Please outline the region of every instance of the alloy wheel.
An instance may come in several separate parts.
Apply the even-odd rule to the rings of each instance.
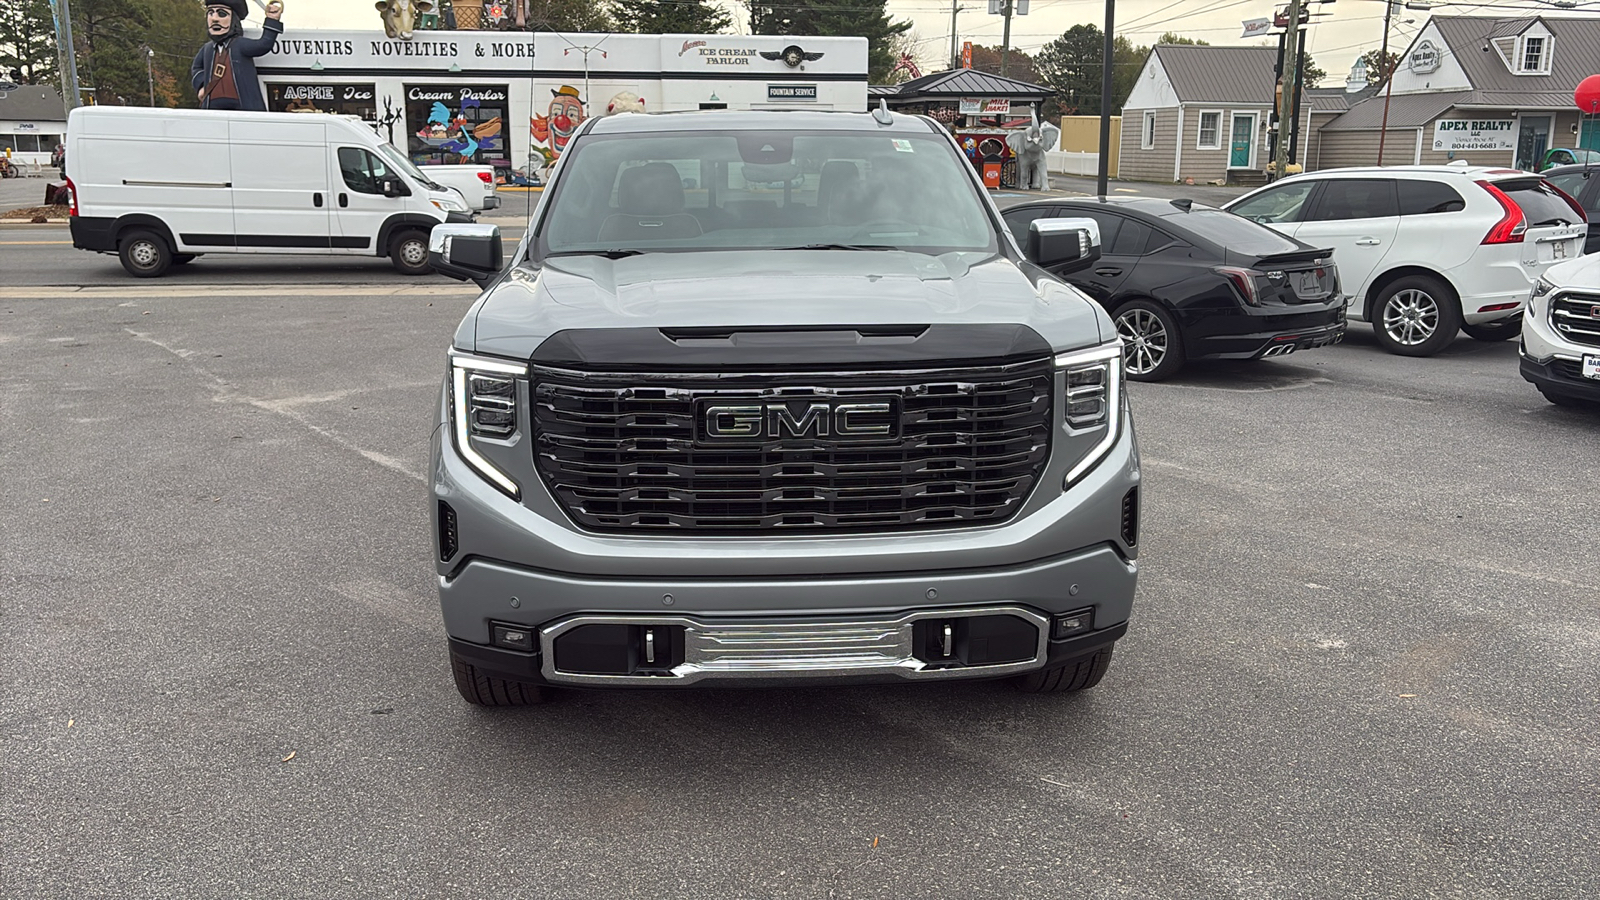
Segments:
[[[1440,311],[1437,301],[1427,292],[1416,289],[1407,289],[1398,292],[1388,300],[1384,307],[1382,325],[1385,331],[1396,343],[1406,346],[1415,346],[1423,343],[1433,336],[1439,328]]]
[[[1126,369],[1130,374],[1143,375],[1154,371],[1167,357],[1170,336],[1160,319],[1151,311],[1137,308],[1118,314],[1115,320],[1118,334],[1124,344],[1124,353]]]

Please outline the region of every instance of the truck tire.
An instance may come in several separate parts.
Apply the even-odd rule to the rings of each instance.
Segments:
[[[132,230],[121,236],[118,243],[119,258],[125,270],[134,277],[147,278],[159,277],[169,269],[173,262],[173,253],[163,237],[150,230]]]
[[[402,274],[410,276],[426,275],[433,271],[428,261],[428,234],[422,230],[408,228],[397,232],[390,240],[390,256],[394,266]]]
[[[1463,324],[1460,329],[1474,340],[1485,342],[1497,342],[1519,336],[1522,330],[1522,316],[1519,314],[1508,319],[1489,323],[1475,325],[1471,324]]]
[[[1397,355],[1416,357],[1430,357],[1440,352],[1453,341],[1461,325],[1460,301],[1448,285],[1436,278],[1424,275],[1413,275],[1400,278],[1387,285],[1373,303],[1371,320],[1377,342],[1384,350]]]
[[[456,686],[462,697],[469,703],[482,706],[508,707],[534,705],[544,701],[543,691],[539,686],[496,678],[479,673],[474,666],[458,658],[452,653],[451,661]]]
[[[1092,654],[1069,661],[1066,665],[1032,672],[1013,678],[1012,682],[1019,691],[1026,693],[1066,693],[1086,690],[1098,684],[1108,669],[1113,655],[1114,644]]]

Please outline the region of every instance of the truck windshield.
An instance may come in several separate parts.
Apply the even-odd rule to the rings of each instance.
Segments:
[[[538,234],[540,255],[695,250],[850,249],[895,249],[931,253],[998,250],[995,228],[964,161],[943,136],[845,132],[800,132],[775,130],[679,134],[656,133],[590,136],[575,141],[564,157]]]

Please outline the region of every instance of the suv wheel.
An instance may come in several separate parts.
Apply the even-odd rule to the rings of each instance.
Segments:
[[[452,650],[451,661],[455,683],[462,698],[473,705],[506,707],[534,705],[543,702],[544,694],[540,686],[497,678],[482,674],[475,667],[461,659]]]
[[[428,260],[428,234],[413,228],[397,233],[391,240],[390,255],[395,268],[402,274],[411,276],[428,274],[433,271]]]
[[[1426,276],[1405,276],[1389,284],[1375,300],[1371,319],[1377,341],[1388,352],[1404,356],[1423,357],[1435,355],[1451,343],[1461,326],[1459,301],[1449,287],[1437,278]]]
[[[1065,693],[1089,689],[1099,683],[1108,669],[1113,655],[1113,646],[1108,646],[1090,655],[1072,660],[1063,666],[1031,672],[1012,679],[1013,686],[1025,693]]]
[[[1522,315],[1519,314],[1508,319],[1484,324],[1463,324],[1460,329],[1470,337],[1476,340],[1486,342],[1499,342],[1520,335],[1522,328]]]
[[[118,245],[119,257],[123,266],[128,273],[136,277],[151,278],[164,274],[173,263],[173,255],[165,240],[159,234],[146,230],[135,230],[122,236]]]
[[[1170,377],[1183,367],[1185,355],[1175,320],[1160,304],[1145,300],[1134,300],[1118,308],[1113,316],[1118,335],[1123,340],[1126,374],[1131,379],[1141,381],[1159,381]]]

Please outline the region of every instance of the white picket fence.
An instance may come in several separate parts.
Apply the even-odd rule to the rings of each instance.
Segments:
[[[1084,176],[1093,176],[1098,174],[1099,153],[1071,151],[1046,151],[1048,169],[1051,173]]]

